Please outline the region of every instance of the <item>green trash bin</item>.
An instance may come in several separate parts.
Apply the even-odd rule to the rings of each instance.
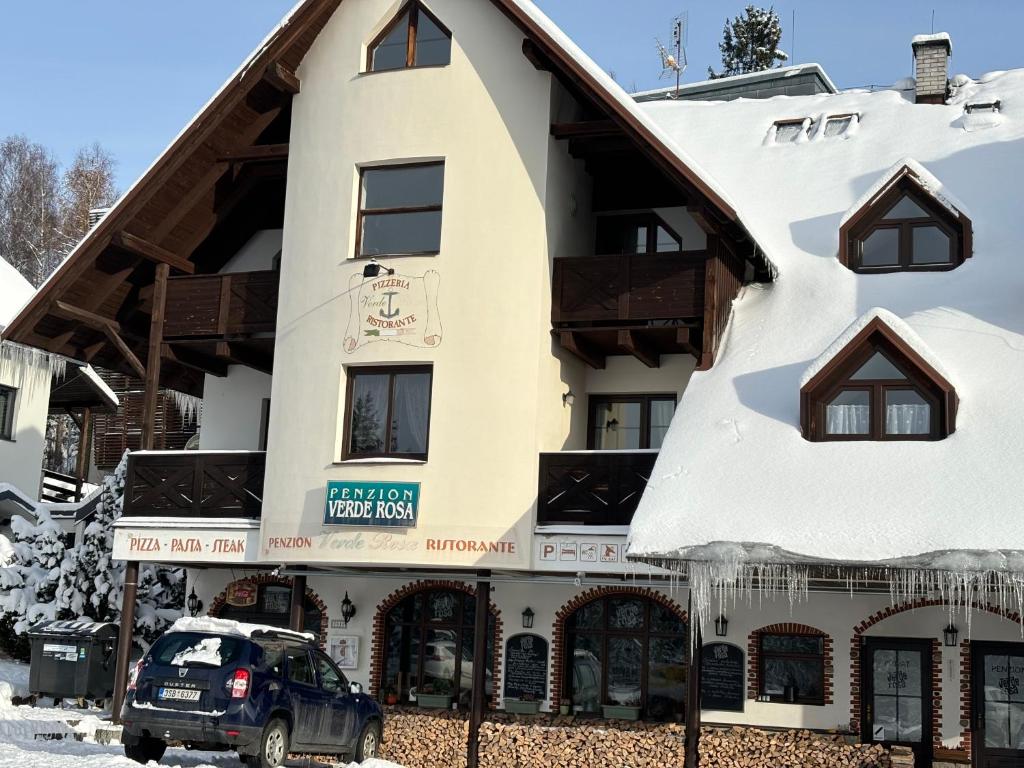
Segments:
[[[31,661],[29,685],[31,694],[59,698],[107,699],[113,694],[116,655],[118,638],[118,625],[84,620],[60,621],[53,620],[36,624],[28,630],[31,649]]]

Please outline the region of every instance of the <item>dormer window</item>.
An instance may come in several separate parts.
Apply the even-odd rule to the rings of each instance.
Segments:
[[[801,389],[801,418],[804,437],[815,441],[854,440],[934,440],[946,437],[953,432],[957,402],[955,392],[947,379],[930,364],[920,350],[922,343],[904,323],[891,316],[888,322],[877,314],[868,320],[850,342],[830,357]]]
[[[969,219],[946,199],[937,195],[935,189],[942,186],[916,163],[914,168],[906,164],[863,205],[845,217],[840,230],[840,259],[855,272],[878,273],[900,271],[932,271],[953,269],[970,255],[971,227]],[[921,174],[927,174],[927,180],[922,180]]]
[[[377,37],[368,47],[367,71],[380,71],[429,66],[443,66],[450,63],[451,43],[451,33],[421,3],[413,1],[407,4],[399,14]]]

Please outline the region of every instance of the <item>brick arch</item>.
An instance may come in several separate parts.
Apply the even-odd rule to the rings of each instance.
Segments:
[[[380,698],[384,663],[385,622],[388,612],[406,598],[419,592],[441,589],[454,590],[476,597],[476,587],[466,582],[450,580],[421,580],[407,584],[391,593],[378,604],[374,615],[371,646],[370,691],[375,698]],[[489,609],[494,618],[494,646],[492,658],[493,676],[493,690],[490,700],[491,709],[496,707],[500,689],[501,675],[502,639],[503,635],[501,613],[494,602],[489,599]]]
[[[864,634],[872,627],[891,617],[908,611],[933,607],[950,608],[950,602],[939,599],[921,599],[881,609],[868,616],[853,628],[850,650],[851,658],[851,689],[850,728],[855,733],[860,734],[861,695],[860,688],[860,651]],[[972,677],[970,639],[960,640],[960,718],[962,723],[968,723],[961,729],[961,740],[956,749],[969,757],[972,749],[971,718],[972,694],[969,682]],[[933,691],[932,722],[933,746],[942,748],[941,728],[942,706],[940,687],[942,682],[942,644],[938,638],[932,638],[932,673]],[[1019,613],[990,604],[972,603],[970,610],[988,612],[1019,624],[1023,621]]]
[[[320,634],[318,640],[321,648],[326,648],[326,642],[328,626],[328,612],[326,604],[317,593],[307,586],[305,594],[320,612],[321,616]],[[240,581],[250,582],[256,585],[271,585],[293,587],[293,581],[291,577],[276,576],[269,573],[261,573],[253,576],[235,580],[229,583]],[[206,614],[212,617],[219,617],[226,603],[227,587],[213,599],[213,600]]]
[[[688,625],[688,613],[674,600],[663,593],[648,588],[623,586],[600,586],[581,592],[561,607],[556,613],[552,629],[550,686],[551,708],[556,711],[562,698],[566,620],[576,611],[583,606],[601,598],[620,595],[629,596],[640,596],[658,604],[672,612]]]
[[[790,622],[788,623],[778,623],[764,626],[751,632],[748,638],[748,663],[747,674],[748,680],[747,699],[754,700],[759,694],[760,684],[760,638],[762,634],[778,634],[823,637],[824,701],[825,706],[833,704],[833,639],[824,631],[808,625]]]

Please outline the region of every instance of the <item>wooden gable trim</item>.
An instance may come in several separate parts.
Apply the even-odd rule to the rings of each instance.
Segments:
[[[840,226],[839,235],[839,261],[845,266],[850,267],[851,262],[850,243],[851,237],[874,219],[883,214],[892,192],[904,185],[921,197],[925,207],[936,218],[944,220],[958,233],[961,241],[961,261],[965,260],[973,256],[973,222],[964,212],[957,209],[955,215],[948,207],[937,201],[935,197],[921,182],[920,178],[909,165],[904,164],[890,177],[888,181]]]
[[[954,386],[886,323],[880,317],[875,317],[838,352],[800,389],[800,418],[802,435],[807,439],[815,439],[810,428],[811,412],[820,391],[846,375],[852,374],[850,361],[876,336],[880,336],[912,370],[919,377],[940,394],[942,433],[945,437],[955,432],[955,420],[960,402]]]

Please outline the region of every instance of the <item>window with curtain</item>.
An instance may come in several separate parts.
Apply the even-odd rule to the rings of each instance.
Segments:
[[[907,439],[929,439],[939,436],[937,413],[939,405],[937,398],[929,393],[919,378],[908,375],[902,362],[898,364],[881,349],[872,349],[868,358],[856,367],[852,374],[842,378],[831,388],[831,392],[820,405],[823,412],[823,439],[859,439],[882,440]]]
[[[410,163],[400,165],[366,167],[361,170],[359,206],[357,228],[357,256],[368,257],[410,255],[435,255],[440,252],[444,171],[444,162]]]
[[[0,439],[13,440],[16,390],[12,388],[0,386]]]
[[[449,693],[460,708],[466,708],[471,704],[474,655],[474,642],[476,607],[476,597],[457,590],[427,589],[408,596],[391,609],[385,617],[384,654],[382,673],[382,690],[393,688],[402,702],[413,701],[417,691],[425,691],[444,695]],[[489,697],[493,692],[493,665],[495,634],[494,614],[488,614],[485,660],[485,691]]]
[[[443,66],[450,63],[451,51],[451,34],[438,19],[419,2],[409,2],[398,15],[374,40],[368,47],[367,70],[372,72],[428,66]]]
[[[824,705],[825,678],[824,673],[824,636],[812,635],[760,634],[759,639],[759,694],[773,701],[806,704]]]
[[[648,720],[669,721],[682,719],[685,705],[688,642],[685,623],[674,612],[654,601],[639,595],[607,595],[585,604],[566,618],[563,669],[565,676],[563,696],[571,700],[574,713],[600,715],[603,704],[641,707],[641,717]]]
[[[672,395],[625,395],[621,396],[590,396],[588,450],[600,450],[660,449],[676,407],[676,397]]]
[[[426,460],[427,456],[432,378],[432,368],[428,366],[406,366],[389,368],[349,368],[348,373],[345,458],[398,457]]]
[[[855,272],[881,272],[950,269],[963,260],[961,225],[924,195],[902,186],[884,196],[877,205],[878,211],[850,231],[847,249],[849,264]]]

